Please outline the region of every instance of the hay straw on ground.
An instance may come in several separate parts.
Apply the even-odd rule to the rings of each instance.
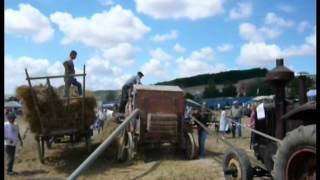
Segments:
[[[60,98],[58,90],[53,88],[53,93],[50,92],[47,86],[41,85],[32,87],[35,93],[38,100],[41,119],[41,121],[44,127],[43,129],[48,132],[55,130],[60,130],[69,128],[73,128],[82,129],[81,123],[82,111],[82,99],[71,99],[68,107],[67,102]],[[32,97],[31,88],[27,86],[21,86],[16,89],[16,94],[18,98],[22,100],[23,116],[24,120],[28,122],[30,127],[31,131],[36,134],[43,133],[41,126]],[[94,96],[90,92],[86,92],[85,103],[85,127],[89,128],[92,123],[93,125],[95,118],[95,114],[96,100]],[[70,88],[71,96],[74,96],[74,88]]]

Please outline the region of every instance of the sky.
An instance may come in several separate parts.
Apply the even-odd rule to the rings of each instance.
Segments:
[[[16,86],[27,85],[25,70],[26,68],[30,76],[63,75],[64,71],[62,63],[68,59],[70,50],[75,50],[79,53],[75,63],[76,73],[82,73],[85,64],[86,70],[86,90],[109,90],[120,89],[126,80],[139,71],[145,73],[141,84],[152,84],[177,78],[207,73],[216,73],[224,71],[247,69],[259,67],[270,69],[275,68],[275,58],[284,58],[284,65],[296,72],[307,72],[311,74],[316,74],[316,0],[310,0],[269,0],[265,1],[253,0],[150,0],[44,0],[5,0],[5,94],[14,94]],[[64,84],[62,78],[51,81],[54,86],[60,86]],[[43,80],[32,84],[47,83]],[[81,82],[82,78],[76,78]]]

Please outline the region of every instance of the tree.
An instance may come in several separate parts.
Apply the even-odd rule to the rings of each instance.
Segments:
[[[114,91],[111,91],[107,92],[107,93],[105,97],[105,101],[114,101],[116,98],[116,92]]]
[[[216,87],[215,82],[212,80],[210,80],[203,93],[203,98],[212,98],[219,97],[220,95],[220,93]]]
[[[8,101],[19,101],[19,99],[18,98],[14,96],[10,96],[7,100]]]
[[[194,100],[195,98],[192,94],[187,92],[185,95],[186,100],[187,99],[191,99]]]
[[[231,84],[224,86],[221,94],[222,97],[233,97],[237,95],[237,92],[236,87]]]
[[[248,89],[247,96],[255,96],[266,95],[270,95],[275,93],[275,91],[271,85],[264,81],[260,79],[259,78],[256,82],[251,85]]]
[[[289,97],[296,97],[296,99],[299,95],[299,79],[300,78],[296,77],[294,79],[289,82],[287,86],[290,90],[288,94]],[[310,77],[306,76],[305,82],[306,88],[307,90],[313,87],[315,83]]]

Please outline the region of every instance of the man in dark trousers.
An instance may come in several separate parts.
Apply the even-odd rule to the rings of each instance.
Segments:
[[[124,113],[125,111],[125,107],[128,100],[128,95],[129,91],[133,86],[135,84],[141,84],[141,78],[144,76],[142,72],[138,72],[137,75],[133,76],[129,79],[127,81],[123,86],[122,89],[121,99],[120,103],[119,110],[120,113]]]
[[[208,122],[209,124],[211,112],[210,111],[207,107],[206,103],[203,103],[203,104],[200,110],[196,110],[196,111],[193,115],[196,119],[200,121],[201,123],[207,127],[208,127]],[[201,127],[198,123],[198,133],[199,151],[199,156],[200,158],[204,158],[205,156],[205,142],[207,137],[207,133],[203,127]]]
[[[83,95],[82,94],[82,90],[81,85],[76,79],[73,75],[75,74],[74,64],[73,62],[76,58],[77,56],[77,52],[74,50],[73,49],[70,53],[70,59],[65,61],[63,64],[65,69],[65,75],[71,75],[64,78],[65,84],[65,92],[64,96],[66,97],[69,96],[69,91],[71,84],[77,86],[79,96]]]
[[[13,172],[13,168],[15,157],[16,150],[16,146],[18,142],[19,139],[21,147],[23,144],[22,138],[21,138],[19,130],[19,126],[15,122],[16,117],[14,113],[10,112],[7,117],[8,121],[4,123],[4,138],[5,150],[7,157],[7,175],[12,175],[17,174]]]

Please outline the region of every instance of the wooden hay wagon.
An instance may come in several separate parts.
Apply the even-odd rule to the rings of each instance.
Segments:
[[[35,121],[37,125],[39,125],[38,129],[35,134],[35,138],[37,142],[39,159],[40,159],[41,163],[44,163],[45,143],[47,144],[47,148],[50,148],[52,142],[57,143],[76,143],[81,142],[84,138],[88,152],[91,152],[91,137],[93,134],[92,130],[90,127],[90,122],[95,120],[93,119],[88,120],[88,117],[93,117],[88,114],[88,110],[91,112],[88,108],[86,111],[86,105],[91,98],[86,97],[85,86],[85,65],[83,69],[83,74],[76,74],[73,76],[82,76],[83,78],[82,87],[83,85],[83,95],[76,97],[65,97],[61,99],[56,97],[57,95],[54,91],[52,85],[51,87],[50,79],[57,78],[63,78],[66,76],[54,76],[34,77],[30,77],[28,73],[27,69],[25,70],[30,92],[32,97],[32,101],[28,108],[35,111],[35,116],[33,116],[34,120],[30,125],[34,125]],[[39,101],[39,97],[37,96],[35,87],[32,86],[31,80],[38,80],[40,79],[46,79],[46,94],[48,94],[47,102],[49,106],[44,108]],[[78,110],[80,112],[75,116],[74,110]],[[96,104],[95,99],[89,103]],[[63,107],[56,106],[60,103]],[[55,104],[55,101],[59,101],[59,103]]]

